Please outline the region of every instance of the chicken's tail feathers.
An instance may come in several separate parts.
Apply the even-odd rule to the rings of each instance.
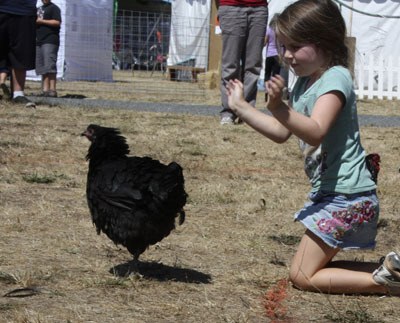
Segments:
[[[164,174],[163,179],[159,185],[161,186],[162,191],[167,192],[172,192],[178,190],[183,190],[184,188],[184,181],[183,170],[181,166],[175,162],[173,162],[168,165],[165,173]]]
[[[181,175],[183,178],[183,169],[179,164],[175,162],[172,162],[167,165],[169,166],[167,166],[170,171],[177,174]]]
[[[168,170],[169,176],[166,176],[164,184],[168,189],[170,200],[174,206],[180,208],[177,214],[179,226],[183,224],[185,220],[185,212],[183,208],[187,201],[188,194],[186,193],[184,185],[184,180],[183,169],[179,164],[175,162],[171,162],[168,166]]]

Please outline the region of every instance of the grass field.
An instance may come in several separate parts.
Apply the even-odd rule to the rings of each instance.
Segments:
[[[294,322],[397,322],[400,316],[399,299],[391,297],[327,295],[298,291],[286,283],[290,261],[304,229],[291,218],[305,201],[309,186],[302,170],[302,159],[294,138],[284,145],[277,145],[257,134],[247,126],[220,127],[217,117],[135,112],[126,110],[40,106],[34,111],[2,102],[0,113],[0,296],[12,292],[9,297],[0,297],[0,322],[24,323],[85,322]],[[144,263],[139,275],[130,272],[130,254],[124,249],[116,246],[103,235],[98,236],[91,222],[85,195],[87,168],[85,158],[89,142],[79,134],[91,123],[118,127],[127,138],[133,155],[147,155],[165,162],[176,161],[183,166],[189,198],[186,208],[186,222],[160,243],[149,248],[140,258]],[[383,157],[378,190],[381,201],[381,224],[377,239],[377,248],[372,251],[340,253],[338,259],[376,261],[390,250],[399,250],[400,209],[399,170],[400,128],[362,127],[363,146],[370,152],[377,152]],[[360,101],[360,112],[374,114],[399,115],[396,102]],[[80,87],[79,93],[88,93]],[[28,89],[35,90],[35,84]]]

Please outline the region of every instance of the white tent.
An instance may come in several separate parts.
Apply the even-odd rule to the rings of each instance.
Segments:
[[[58,70],[57,77],[69,81],[79,80],[102,81],[112,81],[112,53],[113,47],[112,43],[113,29],[113,0],[53,0],[51,1],[60,7],[62,18],[62,22],[60,34],[60,46],[58,54],[57,68]],[[34,71],[29,71],[27,75],[27,79],[40,79]]]
[[[177,65],[181,64],[204,68],[207,68],[208,62],[208,50],[210,17],[211,0],[171,0],[171,26],[169,52],[168,56],[167,65]]]

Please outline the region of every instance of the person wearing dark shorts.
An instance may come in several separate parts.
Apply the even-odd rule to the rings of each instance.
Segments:
[[[61,21],[61,13],[60,8],[49,0],[42,0],[43,5],[38,8],[37,27],[36,54],[36,74],[42,76],[42,96],[51,97],[57,97],[56,85],[57,65],[57,58],[60,40],[59,37]]]
[[[35,68],[35,54],[36,30],[35,26],[36,18],[36,0],[1,0],[0,5],[0,68],[8,67],[11,72],[12,102],[19,104],[23,104],[27,107],[35,107],[35,104],[28,99],[24,93],[26,75],[26,71]]]

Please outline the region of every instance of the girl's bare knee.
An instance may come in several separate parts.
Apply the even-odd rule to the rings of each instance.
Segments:
[[[292,284],[295,287],[302,290],[311,290],[312,285],[311,287],[310,279],[304,276],[304,274],[299,271],[294,271],[292,270],[289,275],[289,280]]]

